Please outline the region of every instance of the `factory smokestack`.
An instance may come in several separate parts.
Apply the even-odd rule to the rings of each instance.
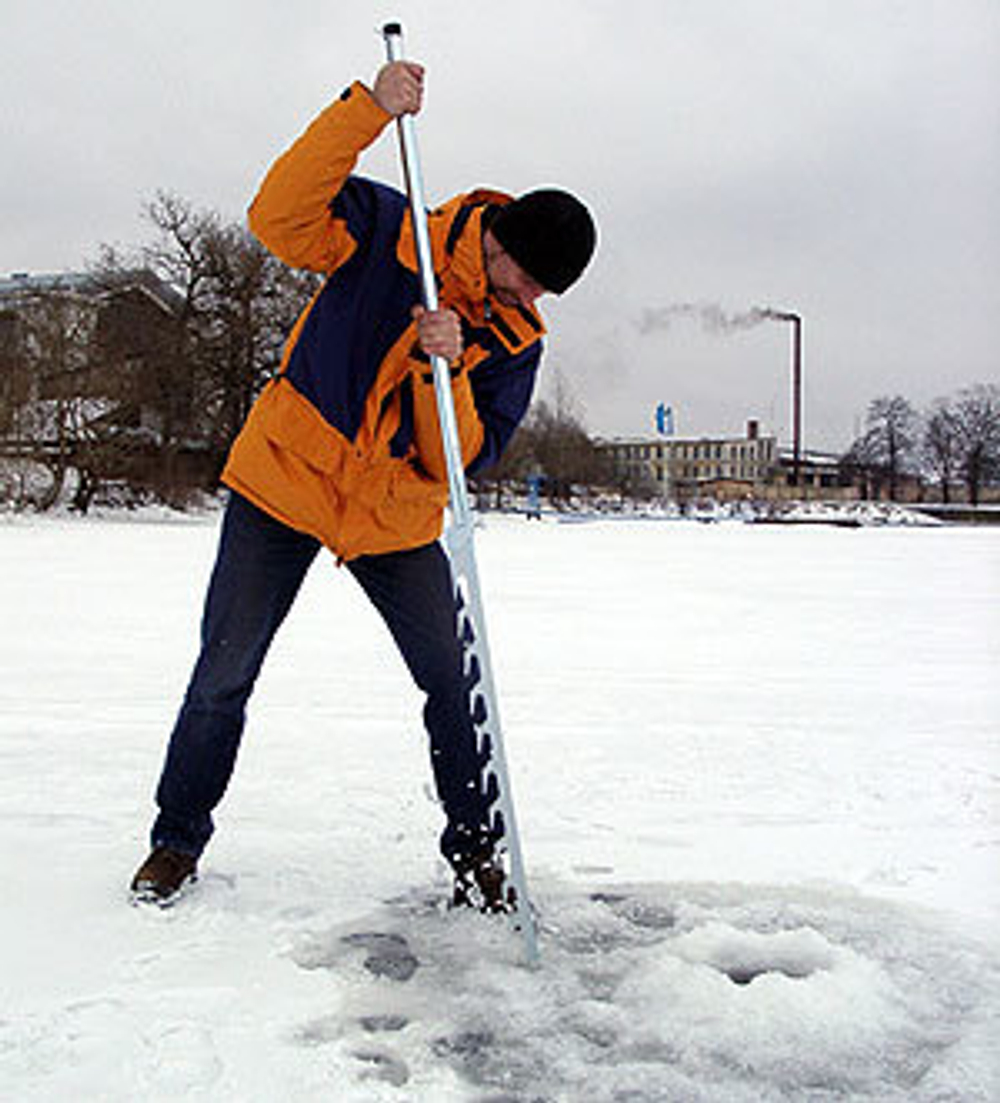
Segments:
[[[790,321],[793,326],[792,372],[793,410],[793,465],[795,484],[799,483],[802,454],[802,320],[799,315],[791,313],[776,316],[781,320]]]

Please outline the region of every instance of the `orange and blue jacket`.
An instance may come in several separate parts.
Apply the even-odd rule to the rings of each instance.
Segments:
[[[270,169],[249,211],[249,228],[268,249],[288,265],[327,274],[324,283],[294,325],[284,350],[279,374],[262,391],[229,454],[222,481],[280,521],[320,539],[340,560],[422,546],[440,536],[448,490],[430,363],[417,344],[411,310],[421,297],[412,225],[405,197],[398,190],[351,173],[360,154],[392,120],[358,81],[320,115]],[[459,313],[465,350],[450,371],[463,460],[470,475],[496,463],[529,405],[542,348],[543,324],[534,309],[505,307],[489,297],[482,251],[483,214],[510,197],[481,189],[455,198],[429,214],[429,230],[441,305]]]

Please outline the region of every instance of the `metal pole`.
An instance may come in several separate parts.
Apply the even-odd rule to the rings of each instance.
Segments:
[[[491,663],[473,541],[473,525],[447,361],[438,355],[430,357],[448,477],[451,524],[446,540],[460,614],[465,620],[462,638],[467,638],[468,674],[478,679],[478,688],[473,690],[472,715],[481,749],[488,743],[491,751],[489,766],[496,781],[503,839],[510,862],[509,879],[514,891],[513,923],[523,938],[527,963],[534,967],[538,962],[537,932],[528,894],[500,723],[498,702]],[[397,117],[401,154],[416,247],[423,305],[429,312],[439,308],[415,124],[409,113]],[[382,30],[389,62],[403,60],[402,26],[398,23],[387,23]]]

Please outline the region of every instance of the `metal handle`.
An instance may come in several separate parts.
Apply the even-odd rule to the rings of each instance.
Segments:
[[[415,123],[411,114],[397,116],[397,125],[419,270],[422,303],[429,312],[438,309],[438,299]],[[451,390],[450,376],[447,362],[441,356],[431,356],[431,363],[448,477],[450,505],[455,525],[461,526],[471,522],[471,512],[464,472],[458,427]],[[395,22],[384,25],[383,32],[388,60],[392,62],[404,60],[401,24]]]

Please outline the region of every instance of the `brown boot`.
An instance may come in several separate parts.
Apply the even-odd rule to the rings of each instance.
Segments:
[[[452,907],[472,907],[484,913],[508,913],[514,910],[516,903],[516,895],[513,887],[508,885],[505,870],[501,859],[490,850],[454,863],[455,879]]]
[[[164,905],[172,903],[183,888],[197,879],[197,860],[194,856],[176,851],[167,847],[156,847],[135,874],[131,884],[131,890],[134,901]]]

